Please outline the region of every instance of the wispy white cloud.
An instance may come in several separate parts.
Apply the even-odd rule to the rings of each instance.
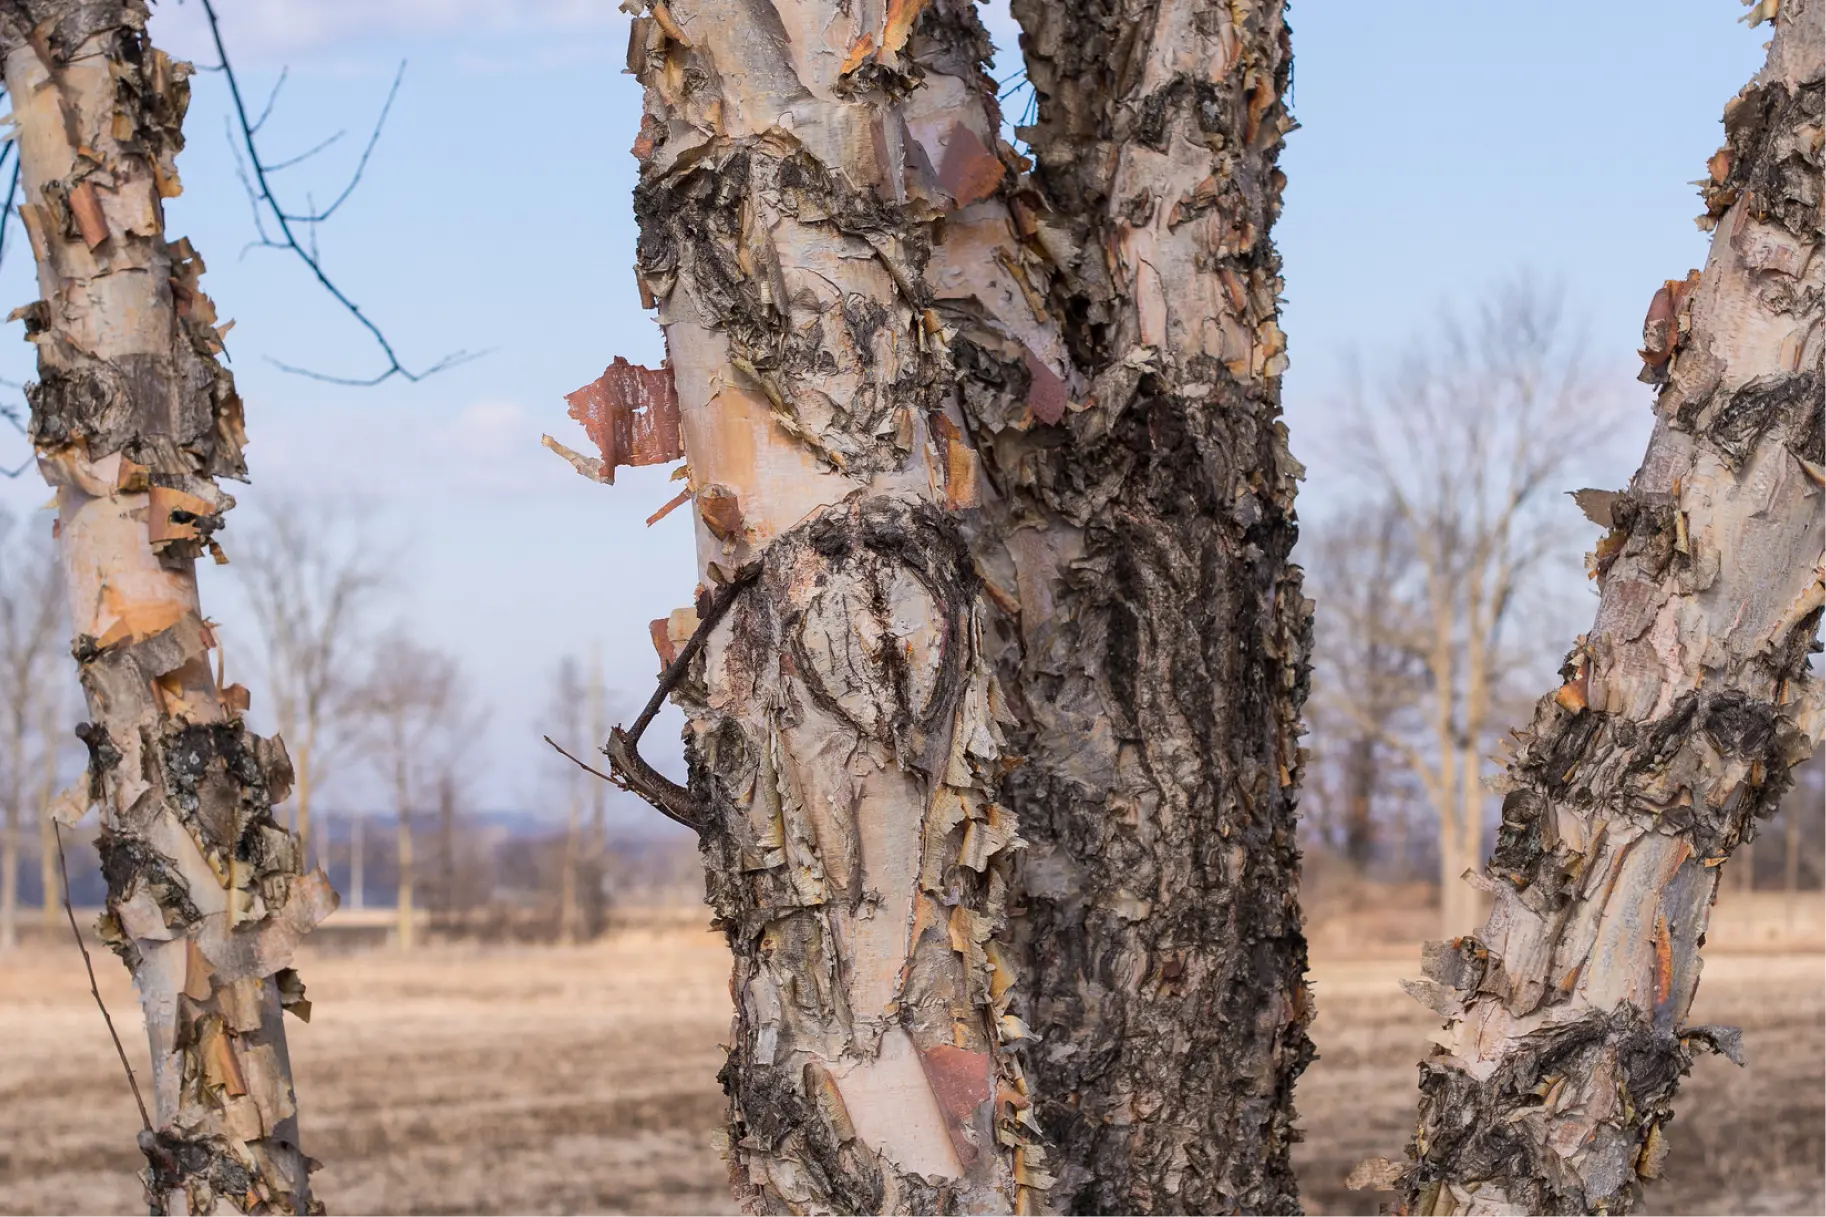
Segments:
[[[609,0],[301,0],[224,0],[216,6],[232,53],[252,64],[341,47],[370,38],[485,35],[549,32],[573,33],[624,26],[628,18]],[[208,29],[200,2],[180,0],[160,6],[154,17],[154,38],[177,53],[198,57],[200,63],[211,59]]]

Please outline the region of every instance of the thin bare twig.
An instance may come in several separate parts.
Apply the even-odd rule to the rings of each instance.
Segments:
[[[548,735],[543,735],[544,741],[560,754],[581,769],[624,790],[629,789],[626,782],[619,778],[610,774],[605,774],[578,758],[560,745]]]
[[[251,133],[257,134],[271,115],[273,111],[278,96],[289,77],[289,67],[282,67],[281,72],[258,119],[254,121],[249,129]]]
[[[477,356],[460,350],[419,371],[408,370],[381,328],[329,278],[315,249],[315,226],[331,217],[358,187],[400,88],[405,65],[402,61],[368,142],[346,187],[326,208],[299,213],[289,212],[278,200],[270,185],[269,176],[322,150],[339,135],[300,156],[273,166],[263,161],[254,136],[270,115],[279,84],[258,121],[250,120],[237,77],[227,53],[212,0],[201,0],[219,59],[219,68],[226,77],[247,160],[241,171],[256,213],[257,246],[292,252],[304,264],[323,289],[368,332],[385,357],[388,366],[374,377],[360,378],[329,375],[266,357],[283,371],[330,383],[364,387],[376,385],[396,376],[414,382]],[[260,217],[263,208],[277,226],[278,238],[269,235]],[[310,249],[299,238],[294,226],[303,225],[310,237]]]
[[[52,820],[58,851],[58,859],[63,888],[63,903],[72,933],[81,953],[94,999],[101,1012],[126,1075],[146,1131],[153,1132],[153,1126],[134,1073],[112,1020],[99,991],[90,955],[83,940],[74,915],[60,821]]]

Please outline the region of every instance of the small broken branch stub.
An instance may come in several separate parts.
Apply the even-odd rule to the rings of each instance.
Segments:
[[[764,559],[757,559],[738,569],[730,581],[716,590],[702,609],[700,624],[661,675],[659,684],[630,729],[615,727],[602,752],[609,757],[614,780],[645,800],[669,818],[702,835],[708,829],[709,812],[689,790],[660,774],[639,754],[638,743],[668,695],[684,677],[712,631],[742,592],[755,583],[764,569]]]

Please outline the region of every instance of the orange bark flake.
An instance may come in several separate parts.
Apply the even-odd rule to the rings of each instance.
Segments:
[[[666,134],[666,125],[650,114],[643,114],[640,127],[631,151],[636,158],[643,162],[649,158]]]
[[[1024,352],[1025,362],[1031,376],[1028,404],[1035,418],[1049,425],[1057,425],[1062,419],[1070,402],[1064,381],[1049,367],[1029,350]]]
[[[649,626],[650,638],[663,665],[669,666],[677,659],[677,651],[673,644],[669,635],[668,622],[666,618],[650,620]]]
[[[182,512],[188,517],[201,517],[213,514],[214,508],[212,504],[198,497],[171,487],[155,485],[148,489],[148,538],[156,552],[166,543],[177,540],[194,539],[199,535],[192,519],[173,520],[173,512]]]
[[[678,24],[662,0],[654,0],[650,5],[650,11],[661,28],[669,38],[677,43],[683,48],[689,50],[694,48],[694,44]]]
[[[959,1160],[967,1165],[975,1161],[980,1150],[966,1131],[975,1128],[980,1110],[992,1099],[990,1055],[949,1045],[939,1045],[920,1050],[919,1056],[928,1084],[937,1102]]]
[[[881,50],[889,54],[897,53],[906,43],[915,22],[928,0],[888,0]]]
[[[1667,365],[1676,349],[1679,337],[1679,318],[1688,299],[1699,284],[1700,272],[1692,269],[1684,280],[1667,280],[1652,299],[1644,324],[1644,347],[1639,353],[1645,364],[1655,370]]]
[[[741,536],[746,526],[736,491],[718,483],[702,487],[696,496],[699,515],[708,530],[721,541]]]
[[[232,1097],[240,1097],[247,1093],[246,1083],[235,1055],[228,1035],[218,1022],[213,1022],[199,1051],[205,1083],[212,1087],[219,1087]]]
[[[617,357],[597,380],[565,396],[571,417],[581,423],[602,454],[602,479],[612,484],[616,467],[652,465],[679,459],[683,456],[678,401],[670,368],[648,369]]]
[[[657,523],[686,502],[692,497],[690,489],[682,491],[646,519],[646,525],[650,527]]]
[[[106,220],[101,209],[94,182],[90,179],[85,179],[68,193],[70,208],[86,245],[93,250],[107,240],[110,234]]]
[[[870,34],[864,33],[851,46],[840,68],[840,75],[846,75],[854,71],[866,61],[875,48],[874,37]]]
[[[960,208],[992,196],[1004,175],[1006,168],[975,132],[961,122],[952,127],[938,173],[941,186],[952,195]]]

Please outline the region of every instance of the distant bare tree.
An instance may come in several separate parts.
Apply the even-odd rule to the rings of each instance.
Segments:
[[[58,644],[64,620],[62,583],[55,548],[42,538],[14,537],[12,519],[0,514],[0,801],[4,802],[4,824],[0,831],[0,952],[16,945],[20,867],[35,735],[40,755],[56,755],[53,735],[45,731],[45,707],[58,683],[57,662],[65,656]]]
[[[1385,500],[1403,537],[1408,573],[1378,572],[1400,600],[1376,607],[1376,621],[1400,636],[1388,643],[1417,657],[1423,684],[1421,710],[1429,739],[1425,748],[1392,727],[1381,705],[1340,697],[1331,704],[1399,755],[1418,777],[1439,819],[1443,929],[1448,936],[1469,929],[1476,916],[1476,896],[1460,877],[1480,864],[1484,811],[1491,798],[1483,784],[1494,732],[1508,721],[1495,712],[1507,671],[1524,666],[1525,649],[1507,652],[1504,635],[1520,597],[1551,554],[1571,541],[1546,508],[1571,460],[1609,430],[1576,334],[1571,333],[1559,298],[1524,278],[1498,288],[1465,320],[1446,319],[1371,393],[1360,393],[1349,403],[1351,443],[1371,493]]]
[[[1313,694],[1307,705],[1313,761],[1308,778],[1319,813],[1334,832],[1333,843],[1359,871],[1370,865],[1377,841],[1376,805],[1390,790],[1389,753],[1417,757],[1408,722],[1423,693],[1422,670],[1411,646],[1407,597],[1415,563],[1406,521],[1386,498],[1366,507],[1354,505],[1313,526],[1313,553],[1307,558],[1308,586],[1316,601]]]
[[[558,936],[561,942],[574,943],[586,935],[581,892],[584,851],[582,819],[586,794],[583,770],[567,763],[562,767],[567,818],[559,865],[559,901]],[[572,656],[563,657],[555,670],[546,717],[551,725],[550,734],[575,755],[584,755],[602,742],[584,743],[596,729],[594,700],[597,695],[594,679],[587,687],[579,664]]]
[[[391,789],[397,818],[398,946],[405,952],[415,947],[413,815],[479,728],[480,716],[471,709],[458,662],[446,653],[420,645],[397,626],[378,642],[368,675],[355,699],[366,727],[367,753]]]
[[[264,642],[266,671],[279,732],[287,746],[295,770],[294,824],[307,857],[312,844],[312,802],[337,760],[354,741],[353,724],[347,721],[360,677],[354,666],[373,612],[385,588],[384,560],[368,550],[371,539],[352,516],[326,502],[288,500],[267,507],[238,548],[235,562]]]
[[[54,671],[39,700],[39,765],[38,804],[40,896],[40,926],[47,931],[55,927],[60,914],[56,827],[52,815],[55,802],[62,785],[64,758],[76,740],[68,713],[73,682]]]

